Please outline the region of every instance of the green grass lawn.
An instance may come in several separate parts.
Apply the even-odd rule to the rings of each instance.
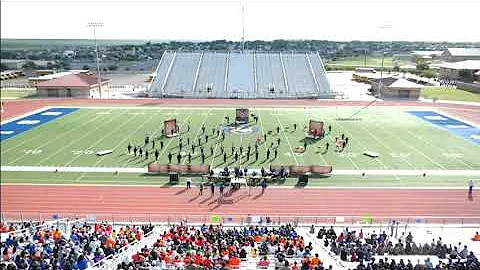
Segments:
[[[466,91],[449,87],[428,87],[422,89],[421,95],[423,98],[430,99],[448,100],[459,101],[480,102],[480,94]]]
[[[32,97],[36,95],[36,90],[2,90],[0,93],[1,100],[2,99],[18,99],[23,98]]]
[[[327,61],[327,65],[339,65],[350,66],[363,67],[364,65],[364,58],[363,56],[359,56],[357,57],[351,57],[337,58],[335,61],[331,60]],[[369,67],[381,67],[382,57],[380,56],[367,56],[366,62],[366,66]],[[395,64],[394,58],[392,57],[385,57],[384,60],[384,67],[393,67]]]
[[[176,108],[146,108],[95,108],[81,109],[68,115],[1,142],[1,165],[48,166],[128,167],[144,167],[154,160],[152,145],[146,146],[150,153],[149,159],[135,157],[127,154],[127,144],[143,146],[145,135],[157,138],[156,148],[161,152],[158,163],[167,163],[169,151],[174,156],[172,162],[176,163],[176,156],[179,151],[179,138],[166,139],[161,136],[164,119],[176,118],[179,124],[190,122],[191,130],[182,135],[183,141],[181,164],[188,164],[186,155],[191,150],[186,141],[188,137],[197,146],[199,137],[206,153],[205,164],[221,168],[227,165],[254,168],[267,167],[271,164],[297,165],[331,165],[337,169],[480,169],[480,146],[420,120],[398,108],[370,108],[357,115],[363,119],[359,121],[337,121],[337,117],[349,117],[359,108],[329,108],[307,109],[299,108],[263,109],[253,109],[249,112],[259,115],[260,120],[258,124],[251,122],[249,128],[252,132],[227,133],[225,141],[212,135],[212,128],[224,127],[224,115],[234,119],[234,109]],[[315,141],[306,139],[304,129],[310,119],[322,120],[332,127],[332,132],[322,139]],[[267,142],[259,145],[259,160],[255,161],[254,155],[247,161],[245,154],[248,145],[254,146],[256,138],[264,133],[268,133]],[[334,152],[334,139],[342,134],[350,139],[345,152]],[[238,147],[243,145],[243,156],[235,163],[231,154],[231,145]],[[306,153],[295,153],[292,149],[303,145],[306,140],[308,146]],[[198,146],[193,157],[192,164],[201,164]],[[94,153],[107,149],[113,150],[113,154],[99,157]],[[380,157],[370,158],[363,155],[366,150],[378,152]],[[202,125],[205,125],[209,138],[208,142],[200,135]],[[226,165],[220,152],[221,144],[228,154]],[[267,147],[272,151],[269,159],[265,158]],[[331,143],[328,152],[324,152],[326,142]],[[160,141],[164,141],[165,149],[160,149]],[[298,123],[297,131],[293,130],[293,123]],[[273,158],[275,148],[278,152],[278,158]],[[214,155],[210,155],[210,149],[214,149]],[[282,142],[277,146],[278,137]],[[275,130],[280,126],[280,134]]]

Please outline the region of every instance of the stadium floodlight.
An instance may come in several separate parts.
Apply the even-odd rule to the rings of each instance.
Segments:
[[[101,91],[101,78],[99,62],[99,57],[98,46],[96,36],[96,28],[99,27],[103,27],[103,23],[99,22],[91,22],[87,24],[87,27],[92,27],[93,29],[95,45],[96,58],[97,76],[98,87],[99,93],[99,97],[101,97],[102,96]]]

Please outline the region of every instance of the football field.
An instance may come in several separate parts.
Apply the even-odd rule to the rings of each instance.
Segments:
[[[92,170],[106,168],[143,169],[150,163],[155,161],[154,152],[156,148],[160,153],[157,163],[168,163],[168,154],[172,153],[172,163],[179,164],[202,164],[199,144],[205,151],[204,163],[214,168],[232,167],[267,168],[271,165],[331,165],[335,171],[348,170],[405,170],[480,170],[480,145],[476,141],[462,136],[451,129],[439,127],[414,115],[406,108],[370,107],[363,110],[359,107],[297,108],[250,108],[250,113],[259,116],[257,124],[251,117],[248,125],[230,126],[226,118],[232,123],[235,118],[235,108],[211,108],[105,107],[74,108],[64,115],[8,137],[2,137],[1,152],[2,180],[10,181],[7,170],[18,179],[28,174],[19,166],[31,166],[35,168],[58,167],[83,167],[88,174]],[[331,126],[331,132],[327,132],[324,138],[317,140],[306,138],[306,131],[310,119],[324,121],[326,127]],[[162,134],[164,120],[175,118],[182,134],[173,138],[166,138]],[[127,151],[128,144],[149,151],[149,158],[135,156]],[[335,151],[335,138],[343,135],[349,139],[344,151]],[[258,147],[259,158],[255,160],[255,143],[260,137],[261,141]],[[378,157],[374,158],[364,155],[365,150],[378,153]],[[96,153],[103,150],[113,150],[109,155],[97,156]],[[232,145],[237,153],[243,148],[236,161],[232,152]],[[225,133],[225,138],[216,135],[218,130]],[[2,136],[9,133],[2,124]],[[251,155],[247,156],[247,146],[251,146]],[[151,138],[148,144],[144,143],[146,135]],[[227,153],[225,163],[221,148]],[[190,163],[187,158],[188,152],[193,156]],[[304,152],[295,149],[307,146]],[[24,124],[34,123],[24,119]],[[178,148],[182,138],[182,149]],[[348,118],[358,112],[353,119]],[[449,125],[461,129],[459,125]],[[265,133],[267,141],[262,140]],[[271,153],[267,159],[268,148]],[[327,142],[331,146],[326,150]],[[153,148],[152,139],[156,142]]]

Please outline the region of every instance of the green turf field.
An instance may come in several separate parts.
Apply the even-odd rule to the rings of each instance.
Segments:
[[[365,63],[367,67],[381,67],[382,57],[380,56],[367,56],[366,63],[364,57],[365,56],[359,56],[357,57],[345,57],[327,61],[327,65],[339,65],[348,66],[363,67]],[[392,57],[385,57],[384,60],[384,67],[393,67],[395,64],[395,59]]]
[[[168,163],[167,155],[170,151],[174,156],[171,162],[176,163],[176,156],[179,151],[179,138],[167,139],[160,136],[164,120],[168,118],[176,118],[179,124],[191,123],[191,130],[182,134],[183,144],[181,164],[188,164],[186,154],[190,149],[186,142],[188,137],[197,147],[199,137],[206,153],[205,163],[214,167],[235,166],[254,168],[267,167],[271,164],[300,165],[331,165],[336,169],[459,169],[480,169],[480,146],[420,120],[398,108],[369,108],[357,115],[362,120],[348,121],[337,121],[338,117],[348,117],[360,108],[325,108],[313,109],[293,108],[271,109],[251,109],[250,113],[260,115],[258,124],[250,123],[250,129],[257,132],[238,134],[227,134],[224,142],[212,135],[212,128],[224,127],[224,117],[229,116],[233,121],[235,113],[233,108],[220,109],[196,108],[85,108],[16,136],[1,143],[1,166],[74,166],[97,167],[144,167],[154,160],[152,145],[148,144],[146,148],[150,153],[149,159],[135,157],[127,154],[127,144],[143,146],[146,134],[156,138],[156,146],[160,151],[159,163]],[[255,161],[254,155],[247,161],[244,155],[235,163],[231,154],[231,145],[243,146],[245,152],[248,145],[254,146],[256,138],[264,133],[268,133],[267,142],[259,145],[259,160]],[[323,139],[316,141],[306,139],[304,128],[310,119],[322,120],[332,127],[332,132]],[[344,133],[350,140],[344,152],[334,152],[333,141]],[[305,153],[295,153],[292,149],[303,145],[306,140],[308,146]],[[366,149],[380,154],[379,158],[369,158],[362,154]],[[112,149],[114,154],[98,157],[94,153],[106,149]],[[220,152],[221,144],[225,147],[228,156],[226,165]],[[207,143],[201,134],[201,126],[205,124],[209,139]],[[202,163],[196,147],[192,164]],[[266,148],[272,151],[270,158],[266,159]],[[328,152],[324,151],[326,142],[331,143]],[[278,150],[278,158],[273,157],[274,148]],[[164,141],[165,148],[160,150],[160,141]],[[297,131],[293,130],[293,123],[298,123]],[[214,155],[210,155],[210,148],[214,149]],[[280,127],[280,134],[276,132],[276,127]],[[277,148],[278,137],[282,141]]]
[[[450,100],[461,101],[476,102],[480,102],[480,93],[474,93],[450,87],[427,87],[422,89],[421,94],[422,97],[428,99]]]
[[[19,183],[26,184],[30,183],[43,184],[94,184],[117,185],[147,185],[170,186],[167,175],[162,176],[145,174],[125,173],[114,174],[110,173],[93,173],[41,172],[13,172],[1,171],[1,178],[3,183]],[[460,187],[464,188],[469,177],[475,178],[475,176],[432,176],[428,175],[424,177],[419,175],[415,176],[381,175],[358,175],[334,175],[309,181],[308,186],[313,187],[414,187]],[[284,181],[270,182],[270,185],[293,186],[297,185],[297,178],[288,178]],[[203,181],[201,177],[192,177],[194,183]],[[178,184],[185,185],[185,177],[181,177]]]

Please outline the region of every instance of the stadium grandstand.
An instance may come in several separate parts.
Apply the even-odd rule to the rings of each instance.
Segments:
[[[147,93],[149,97],[180,97],[205,98],[335,98],[336,93],[331,90],[322,60],[318,52],[296,53],[292,52],[286,53],[278,52],[274,53],[244,52],[187,52],[165,51],[156,69],[156,76]]]

